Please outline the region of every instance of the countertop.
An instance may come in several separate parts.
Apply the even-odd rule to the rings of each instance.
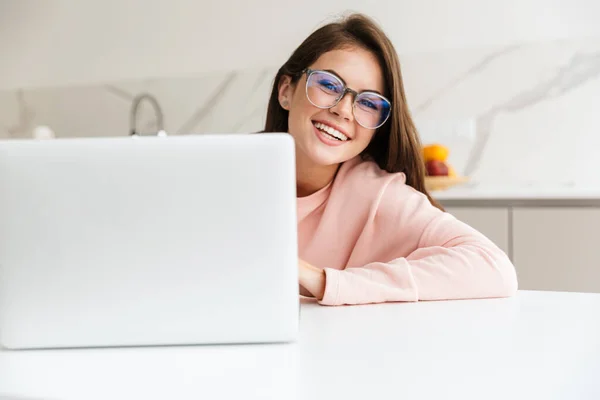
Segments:
[[[285,399],[462,399],[559,399],[598,400],[600,394],[600,294],[520,291],[515,297],[504,299],[401,303],[347,307],[324,307],[304,299],[301,310],[300,335],[298,343],[273,345],[248,345],[16,351],[0,351],[0,395],[22,400],[45,399]]]
[[[434,191],[430,193],[433,198],[448,206],[577,206],[600,207],[600,188],[575,186],[545,185],[496,185],[474,184],[467,184],[440,191]]]

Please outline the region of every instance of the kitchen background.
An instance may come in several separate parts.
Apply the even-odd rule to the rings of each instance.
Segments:
[[[600,0],[372,0],[290,1],[256,0],[248,3],[223,0],[218,2],[141,0],[90,2],[59,0],[0,0],[0,139],[41,137],[128,136],[131,128],[130,113],[137,96],[148,94],[157,101],[165,123],[160,127],[150,101],[141,101],[135,124],[144,134],[155,134],[162,128],[168,135],[243,132],[252,132],[262,129],[266,103],[277,69],[311,31],[346,10],[364,11],[378,21],[391,38],[400,56],[408,101],[424,143],[440,143],[450,149],[449,162],[459,174],[471,178],[464,186],[433,194],[449,212],[484,233],[509,255],[516,266],[521,289],[586,291],[600,292],[600,169],[598,165],[600,135]]]
[[[308,2],[293,13],[282,3],[265,1],[230,9],[226,3],[182,2],[108,2],[98,5],[58,1],[1,1],[0,6],[3,45],[0,87],[0,138],[20,138],[46,134],[42,127],[49,127],[56,137],[91,136],[121,136],[129,134],[133,97],[147,92],[156,98],[164,116],[164,130],[169,134],[257,131],[263,126],[266,103],[276,70],[303,38],[318,25],[354,5],[373,16],[395,40],[400,55],[409,104],[425,143],[440,142],[451,149],[449,161],[459,174],[471,176],[473,182],[496,185],[600,188],[596,154],[600,143],[600,23],[599,1],[509,2],[428,0],[424,1],[332,2]],[[141,102],[136,125],[148,134],[157,132],[155,112],[148,102]],[[151,62],[156,68],[143,67],[137,75],[134,68]],[[200,66],[195,73],[185,64],[189,61]],[[247,51],[248,40],[255,51]]]

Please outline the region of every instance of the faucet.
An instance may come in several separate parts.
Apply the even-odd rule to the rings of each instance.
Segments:
[[[136,124],[139,105],[143,100],[147,100],[152,106],[154,110],[156,118],[156,124],[158,129],[157,136],[166,136],[166,132],[164,130],[163,113],[159,104],[156,98],[151,95],[147,93],[143,93],[138,95],[133,99],[130,117],[130,136],[138,136],[137,128]]]

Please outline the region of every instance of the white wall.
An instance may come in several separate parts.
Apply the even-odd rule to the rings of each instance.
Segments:
[[[169,134],[260,130],[264,124],[265,106],[276,69],[307,34],[329,14],[352,7],[376,16],[396,44],[400,53],[408,101],[424,142],[438,141],[451,147],[450,160],[456,170],[485,185],[600,188],[596,154],[600,141],[600,117],[597,113],[600,85],[600,0],[547,1],[422,0],[380,1],[307,1],[295,6],[262,0],[246,5],[223,2],[213,4],[172,2],[106,2],[0,1],[0,125],[0,138],[30,137],[37,126],[49,125],[58,136],[121,136],[129,134],[129,112],[134,95],[148,91],[158,99],[165,113],[165,128]],[[155,119],[147,108],[140,114],[139,125],[147,132],[156,132]]]
[[[101,82],[140,78],[199,74],[204,72],[280,65],[299,42],[324,20],[344,10],[353,9],[368,13],[380,22],[402,54],[475,47],[501,46],[516,43],[575,37],[600,36],[600,0],[590,0],[311,0],[295,1],[271,0],[235,1],[122,0],[84,1],[50,0],[0,0],[0,89],[7,89]]]

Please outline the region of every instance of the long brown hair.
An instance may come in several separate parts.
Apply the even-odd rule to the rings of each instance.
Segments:
[[[368,17],[362,14],[353,13],[337,22],[330,23],[314,31],[293,53],[276,75],[268,105],[264,132],[288,132],[288,111],[282,108],[278,100],[278,90],[281,77],[288,75],[295,84],[302,75],[302,71],[314,63],[323,53],[338,49],[359,46],[373,53],[377,58],[383,72],[387,96],[392,104],[391,116],[385,124],[377,130],[372,140],[361,156],[365,159],[370,159],[377,163],[380,168],[391,173],[404,172],[407,184],[426,195],[432,204],[441,209],[443,208],[430,196],[425,187],[425,168],[422,156],[422,148],[418,134],[407,105],[403,84],[400,65],[397,53],[392,43],[380,27]]]

